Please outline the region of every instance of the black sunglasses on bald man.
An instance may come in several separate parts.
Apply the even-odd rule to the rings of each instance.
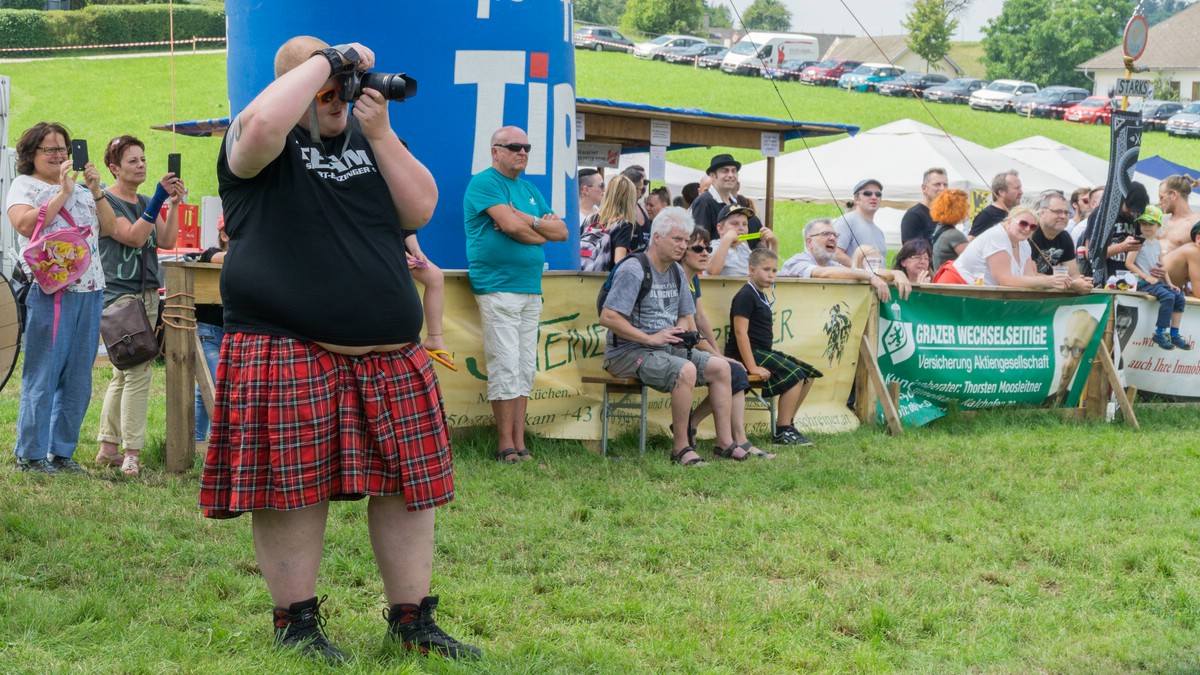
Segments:
[[[497,143],[492,145],[495,147],[501,147],[515,153],[523,150],[528,153],[531,149],[531,144],[525,143],[509,143],[505,144]]]

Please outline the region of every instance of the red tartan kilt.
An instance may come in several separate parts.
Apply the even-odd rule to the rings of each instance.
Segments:
[[[452,501],[454,488],[451,449],[438,382],[428,355],[417,343],[392,352],[349,356],[329,352],[313,343],[275,336],[235,333],[225,336],[218,365],[212,433],[202,477],[199,502],[207,518],[230,518],[251,510],[298,510],[328,500],[348,500],[371,496],[403,495],[409,511],[432,508]]]

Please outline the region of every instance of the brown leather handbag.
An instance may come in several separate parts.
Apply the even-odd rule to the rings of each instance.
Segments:
[[[110,361],[118,370],[125,370],[152,360],[159,355],[161,347],[153,326],[149,322],[144,305],[139,298],[129,302],[113,304],[103,310],[101,317],[101,335]],[[141,286],[144,290],[146,275],[146,251],[143,247]]]

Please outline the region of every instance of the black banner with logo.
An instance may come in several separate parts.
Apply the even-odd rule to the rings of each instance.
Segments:
[[[1094,286],[1102,289],[1107,279],[1107,249],[1111,241],[1121,204],[1128,194],[1134,171],[1134,167],[1139,157],[1143,128],[1140,112],[1114,111],[1112,115],[1110,154],[1108,172],[1101,203],[1095,207],[1100,213],[1091,232],[1088,242],[1088,262],[1091,268]]]

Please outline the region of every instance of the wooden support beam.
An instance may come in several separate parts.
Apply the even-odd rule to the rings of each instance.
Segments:
[[[166,471],[180,473],[190,470],[194,462],[194,385],[196,374],[196,358],[193,354],[193,330],[180,329],[167,324],[165,328],[166,367],[166,418],[167,422],[164,460]],[[180,314],[190,317],[194,316],[194,287],[192,270],[182,266],[165,265],[167,295],[172,298],[167,304],[183,306],[178,309],[169,310],[171,314]]]
[[[888,390],[886,386],[868,338],[864,335],[861,341],[859,354],[860,360],[859,368],[866,371],[866,375],[875,391],[883,411],[889,432],[893,435],[899,435],[903,433],[903,429],[896,406],[887,394]]]
[[[1097,357],[1120,408],[1125,421],[1135,429],[1140,428],[1129,399],[1121,383],[1114,364],[1107,350],[1101,349],[1098,353]]]

